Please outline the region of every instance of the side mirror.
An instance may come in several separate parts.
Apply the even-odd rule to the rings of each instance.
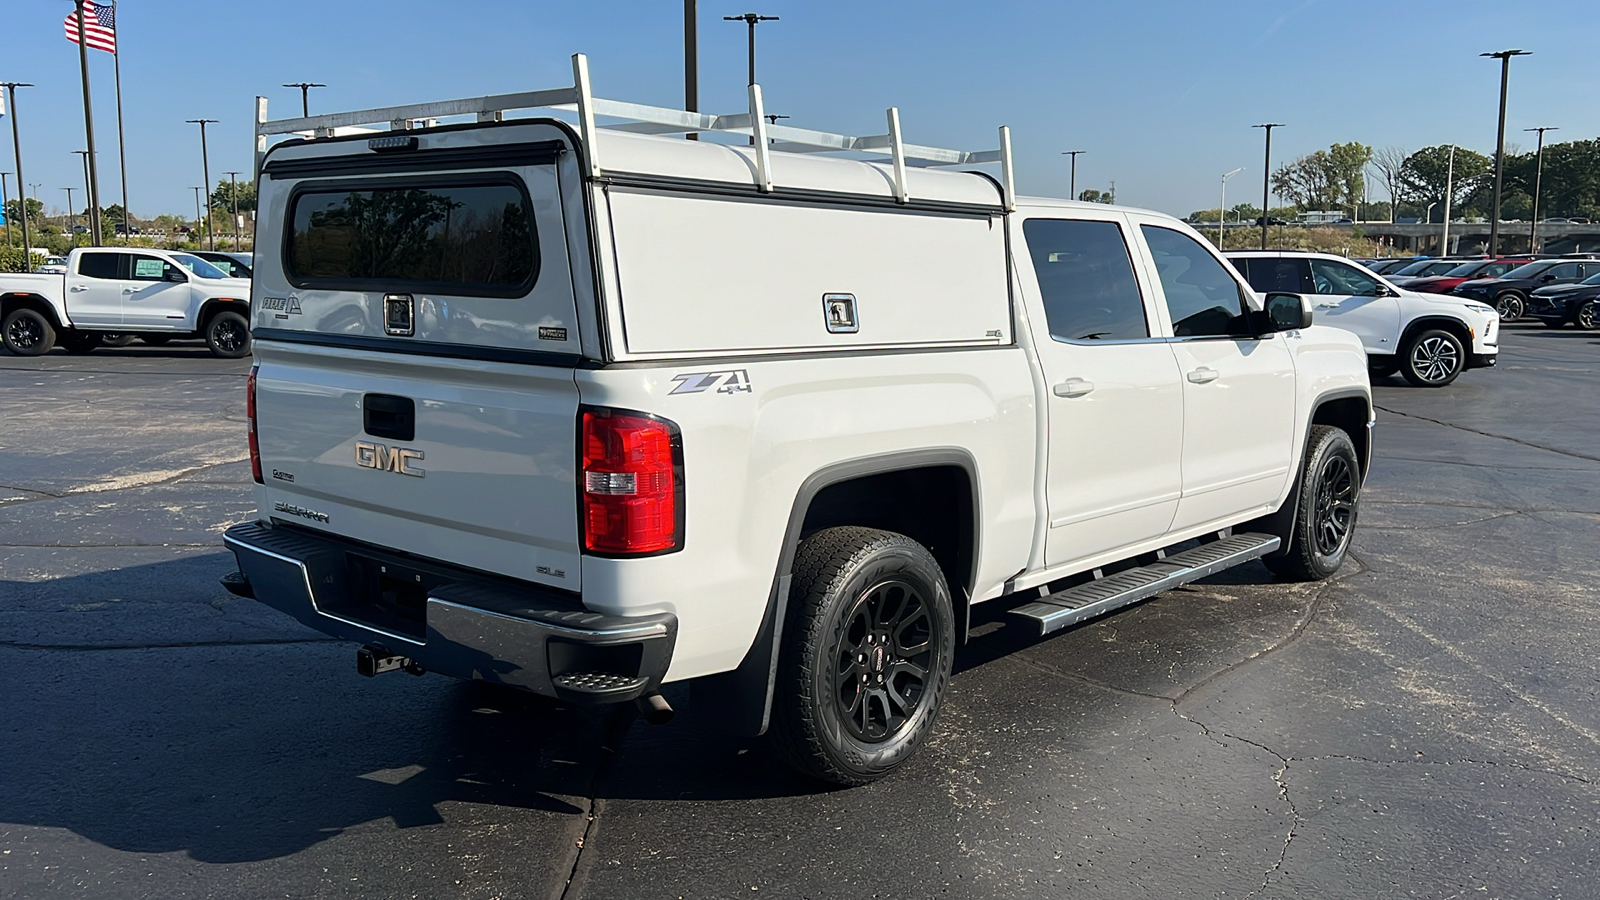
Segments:
[[[1397,296],[1396,292],[1389,288],[1386,284],[1377,283],[1370,292],[1371,296],[1382,298],[1386,297]]]
[[[1270,326],[1270,332],[1290,331],[1310,327],[1313,323],[1313,312],[1310,301],[1301,294],[1284,292],[1270,292],[1264,298],[1266,324]]]
[[[180,272],[170,270],[165,273],[164,280],[168,282],[177,283],[184,283],[188,280],[186,276]]]

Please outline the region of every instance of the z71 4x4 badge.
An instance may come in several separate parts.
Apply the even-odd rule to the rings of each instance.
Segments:
[[[715,387],[717,393],[730,394],[741,392],[753,392],[747,371],[743,369],[688,373],[676,375],[671,380],[678,383],[669,395],[700,393]]]

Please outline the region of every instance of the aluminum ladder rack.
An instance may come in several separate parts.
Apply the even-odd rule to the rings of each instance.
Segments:
[[[454,116],[476,116],[478,122],[502,122],[507,112],[527,110],[575,110],[590,177],[600,178],[604,170],[594,138],[598,128],[635,133],[663,135],[718,132],[753,137],[757,188],[768,193],[775,188],[771,150],[807,153],[856,152],[887,154],[873,161],[892,163],[895,199],[902,204],[910,201],[905,168],[955,166],[1000,162],[1003,205],[1008,213],[1016,208],[1009,126],[999,127],[999,149],[966,151],[911,144],[902,140],[898,108],[888,108],[886,134],[854,136],[772,124],[765,117],[760,84],[748,85],[749,110],[729,115],[718,115],[597,98],[591,92],[587,56],[573,55],[574,85],[570,87],[397,106],[272,121],[267,119],[267,98],[256,97],[255,171],[259,178],[270,135],[292,135],[327,138],[341,131],[409,130],[422,121]],[[596,116],[624,120],[597,127]]]

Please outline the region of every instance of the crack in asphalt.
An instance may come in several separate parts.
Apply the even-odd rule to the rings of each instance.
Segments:
[[[200,648],[212,648],[285,645],[340,642],[339,638],[327,637],[310,638],[291,638],[227,641],[168,642],[79,644],[57,644],[26,642],[0,642],[0,648],[36,651],[67,652],[84,652]]]
[[[616,705],[608,715],[608,721],[603,729],[599,748],[600,756],[596,762],[585,796],[588,808],[583,811],[587,821],[582,835],[578,838],[570,867],[559,900],[575,900],[582,896],[587,873],[579,870],[586,859],[584,851],[592,842],[605,804],[598,796],[601,779],[617,755],[618,747],[637,715],[631,702]]]
[[[1441,465],[1510,470],[1545,471],[1556,472],[1590,472],[1595,470],[1591,467],[1522,466],[1435,459],[1389,455],[1384,455],[1378,462],[1391,461],[1405,461]]]
[[[1379,525],[1368,522],[1362,524],[1362,528],[1377,530],[1393,530],[1424,531],[1447,528],[1457,527],[1521,516],[1533,517],[1531,514],[1518,510],[1513,510],[1464,521],[1423,525]]]
[[[1573,458],[1600,463],[1600,457],[1557,448],[1518,438],[1456,424],[1416,414],[1403,412],[1374,404],[1375,408],[1384,412],[1410,419],[1427,422],[1437,425],[1481,436],[1502,440],[1524,446]]]

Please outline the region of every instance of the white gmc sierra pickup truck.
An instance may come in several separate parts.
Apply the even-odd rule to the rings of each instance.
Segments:
[[[975,603],[999,603],[1047,633],[1253,558],[1289,579],[1326,578],[1346,557],[1368,462],[1372,407],[1362,344],[1349,332],[1311,325],[1310,305],[1298,294],[1257,295],[1193,230],[1165,214],[1014,195],[1007,130],[997,151],[956,151],[905,144],[893,109],[886,136],[857,137],[766,125],[755,86],[748,115],[718,116],[612,102],[592,96],[581,56],[573,88],[258,124],[261,172],[248,430],[260,515],[225,534],[240,568],[224,585],[353,643],[362,672],[431,671],[588,703],[637,702],[653,721],[671,716],[660,686],[683,681],[736,732],[771,733],[780,756],[815,777],[853,785],[886,775],[927,738]],[[478,121],[383,134],[291,140],[267,148],[267,136],[414,118],[474,113]],[[553,118],[501,119],[502,109],[576,104],[577,125]],[[756,133],[752,146],[649,135],[694,130]],[[877,150],[884,163],[818,156],[825,149]],[[996,161],[1002,177],[933,168]],[[594,116],[628,117],[621,127],[596,127]]]
[[[41,356],[57,344],[72,353],[93,351],[108,334],[139,335],[152,344],[176,337],[203,336],[214,356],[240,358],[251,352],[248,325],[250,280],[230,277],[203,259],[184,253],[138,248],[95,247],[70,250],[64,274],[0,274],[0,338],[9,351],[20,356]]]

